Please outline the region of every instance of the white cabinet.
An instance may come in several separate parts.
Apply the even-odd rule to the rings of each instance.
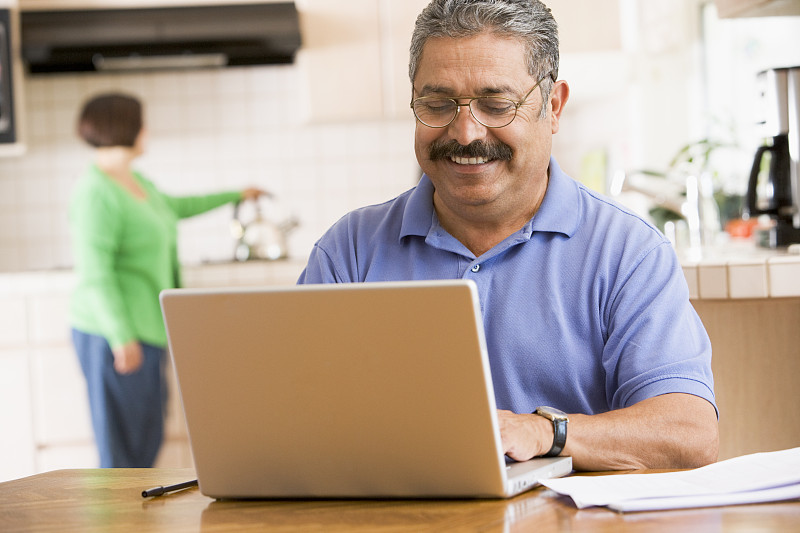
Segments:
[[[0,406],[0,457],[0,482],[54,469],[96,467],[98,460],[93,439],[85,381],[71,343],[68,315],[68,304],[72,286],[72,274],[67,272],[10,274],[0,275]],[[173,396],[169,406],[165,444],[157,466],[178,467],[192,466],[176,388],[170,374]]]
[[[620,51],[622,47],[622,36],[620,12],[620,0],[545,0],[546,5],[550,8],[558,25],[560,54],[582,53],[599,53],[613,51]]]
[[[35,471],[35,445],[33,435],[33,420],[31,400],[28,385],[30,378],[27,353],[21,349],[7,349],[0,345],[0,406],[0,441],[0,482],[29,475]],[[5,308],[5,301],[0,306]]]
[[[312,122],[321,122],[343,120],[366,120],[382,118],[412,118],[409,107],[411,88],[408,78],[408,52],[414,21],[421,10],[428,4],[428,0],[349,0],[345,2],[332,2],[328,0],[307,0],[298,3],[303,44],[297,59],[305,79],[305,87],[310,105],[309,114]]]
[[[311,122],[354,120],[413,118],[409,105],[411,98],[411,85],[408,76],[409,47],[415,19],[430,0],[349,0],[345,2],[332,2],[328,0],[307,0],[297,3],[300,14],[303,46],[297,58],[305,79],[305,88],[310,106],[309,113]],[[618,51],[621,47],[619,0],[550,0],[547,4],[551,7],[561,29],[562,37],[562,52]],[[592,33],[584,30],[586,24],[592,24]]]
[[[54,469],[96,467],[99,461],[93,439],[85,381],[71,343],[68,315],[68,305],[73,283],[73,273],[64,271],[0,274],[0,407],[0,482]],[[304,262],[291,261],[228,263],[184,268],[184,282],[191,287],[214,287],[268,285],[293,285],[304,267]],[[168,385],[170,394],[165,425],[165,440],[156,463],[156,467],[181,468],[193,466],[178,388],[170,364],[168,364]]]
[[[0,293],[0,372],[0,421],[0,482],[10,479],[26,476],[33,472],[35,465],[35,452],[32,399],[30,392],[30,383],[31,379],[27,346],[28,338],[26,323],[26,299],[23,295],[14,293],[4,294]]]
[[[224,0],[18,0],[21,10],[60,10],[83,9],[105,9],[128,8],[176,7],[207,5],[218,5],[226,3],[235,3]],[[255,3],[275,3],[288,0],[235,0],[236,4]]]
[[[742,17],[800,15],[800,3],[796,0],[715,0],[719,18]]]
[[[0,412],[0,481],[58,468],[97,466],[97,456],[93,445],[85,383],[76,357],[72,349],[67,315],[72,276],[66,273],[38,274],[6,274],[0,280],[0,404],[5,406]]]

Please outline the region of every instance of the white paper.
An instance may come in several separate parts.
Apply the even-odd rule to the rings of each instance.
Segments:
[[[722,494],[716,494],[659,498],[649,498],[628,500],[607,505],[611,509],[623,512],[644,511],[706,507],[773,502],[800,498],[800,483],[781,487],[761,490]]]
[[[543,485],[561,494],[570,496],[579,508],[594,506],[613,506],[622,507],[624,502],[649,499],[682,498],[696,498],[700,496],[719,496],[758,491],[800,484],[800,447],[787,450],[747,455],[723,461],[697,469],[679,472],[648,474],[626,474],[602,476],[577,476],[541,481]],[[724,498],[715,498],[713,505],[725,505]],[[732,504],[735,498],[729,498]]]

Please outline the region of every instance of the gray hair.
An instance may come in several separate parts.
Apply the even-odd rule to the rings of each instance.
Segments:
[[[557,24],[548,7],[538,0],[432,0],[417,18],[412,36],[410,51],[409,74],[412,85],[416,76],[424,46],[429,38],[436,37],[461,38],[488,32],[520,40],[525,45],[528,71],[535,80],[547,75],[540,85],[543,97],[547,99],[558,74],[559,62],[559,45]]]

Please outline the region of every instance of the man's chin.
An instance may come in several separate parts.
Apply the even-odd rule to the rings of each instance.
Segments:
[[[454,179],[446,179],[444,180],[432,179],[437,195],[449,199],[448,203],[455,202],[464,207],[479,207],[490,203],[497,198],[497,192],[496,181],[490,179],[466,178],[462,175]]]

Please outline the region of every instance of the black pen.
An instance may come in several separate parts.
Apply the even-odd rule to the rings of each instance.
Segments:
[[[160,496],[167,493],[176,491],[196,486],[198,485],[198,480],[194,480],[166,486],[161,486],[142,491],[142,497],[144,498],[156,496]]]

